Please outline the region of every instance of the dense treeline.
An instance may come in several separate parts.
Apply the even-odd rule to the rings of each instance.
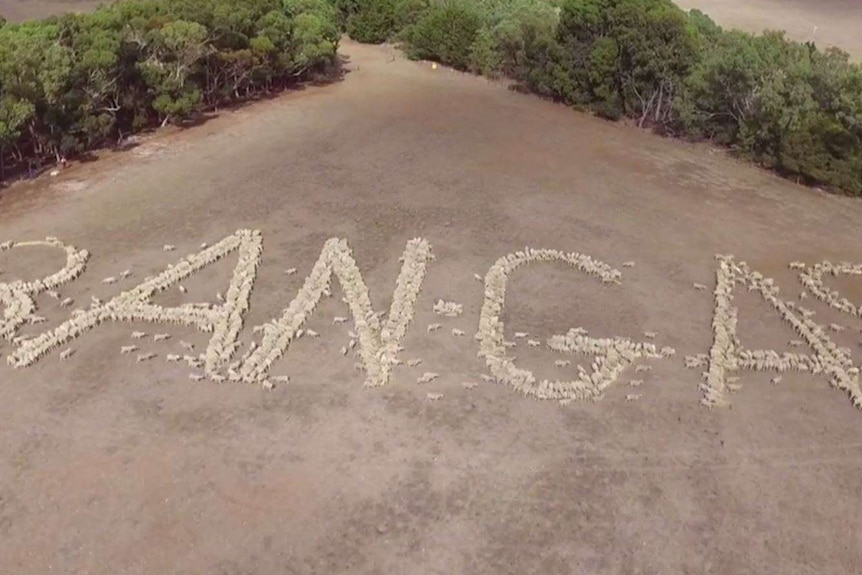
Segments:
[[[642,126],[680,137],[707,138],[732,148],[738,154],[801,181],[862,195],[862,69],[839,50],[820,51],[811,44],[794,43],[775,31],[757,35],[722,30],[700,11],[684,12],[669,0],[334,0],[340,25],[355,39],[366,42],[401,41],[410,57],[429,59],[488,76],[512,78],[527,90],[612,119],[628,118]]]
[[[34,165],[46,159],[60,159],[116,140],[150,125],[182,121],[218,105],[281,89],[313,73],[328,70],[334,61],[340,32],[338,14],[331,0],[136,0],[103,7],[91,14],[62,16],[36,22],[9,24],[0,19],[0,158],[6,167]]]

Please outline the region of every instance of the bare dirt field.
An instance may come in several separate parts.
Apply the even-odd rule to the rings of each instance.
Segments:
[[[837,46],[849,53],[857,60],[862,56],[862,35],[859,30],[862,19],[862,3],[858,0],[758,0],[753,2],[744,0],[674,0],[678,5],[687,10],[696,8],[706,13],[722,26],[760,33],[765,29],[786,31],[789,37],[802,42],[813,40],[822,48]]]
[[[241,341],[260,340],[251,328],[279,317],[299,290],[329,237],[346,238],[370,291],[374,310],[388,310],[405,245],[414,236],[428,239],[434,252],[397,365],[387,386],[368,389],[347,345],[355,322],[333,324],[333,316],[349,316],[338,281],[305,326],[321,335],[297,339],[271,372],[292,379],[268,392],[255,385],[190,381],[186,364],[166,362],[166,354],[185,354],[181,339],[204,351],[210,336],[182,326],[107,322],[24,369],[0,363],[0,573],[256,574],[857,573],[862,572],[862,413],[822,375],[760,372],[743,371],[729,408],[702,408],[702,368],[686,369],[683,357],[710,351],[716,254],[733,254],[776,282],[791,301],[802,289],[789,261],[860,261],[862,203],[799,187],[705,147],[693,147],[594,119],[477,78],[394,58],[389,48],[344,44],[350,70],[343,81],[228,113],[194,129],[143,140],[138,147],[0,193],[0,241],[55,237],[92,253],[85,274],[59,291],[76,302],[66,309],[45,294],[36,299],[45,323],[20,328],[25,337],[53,329],[96,296],[104,301],[242,228],[261,230],[264,249]],[[642,362],[651,372],[629,367],[597,402],[538,401],[480,377],[488,371],[475,339],[483,300],[483,277],[498,258],[527,246],[585,253],[622,271],[621,285],[608,285],[559,264],[534,263],[512,275],[502,318],[519,365],[542,377],[574,378],[575,365],[592,359],[571,355],[572,366],[554,367],[563,356],[514,336],[520,330],[539,342],[581,326],[597,337],[625,337],[674,347],[675,356]],[[737,299],[741,345],[784,350],[795,334],[762,300],[740,287]],[[227,289],[235,261],[227,258],[153,298],[162,307],[215,299]],[[0,252],[0,281],[43,277],[64,265],[57,249],[21,248]],[[817,322],[848,328],[830,336],[859,362],[861,320],[809,300]],[[431,310],[438,297],[464,304],[462,316],[442,319]],[[839,278],[828,283],[855,302],[862,301],[860,280]],[[133,344],[157,357],[139,362],[120,347]],[[133,275],[115,285],[100,283],[128,268]],[[426,371],[440,374],[433,382],[416,383]],[[16,347],[3,341],[0,354],[11,357]],[[143,340],[129,339],[132,330],[149,332]],[[67,347],[75,353],[65,362],[58,355]]]
[[[16,22],[36,18],[42,18],[52,15],[70,12],[80,12],[92,10],[101,4],[108,3],[103,0],[0,0],[0,14],[9,21]]]

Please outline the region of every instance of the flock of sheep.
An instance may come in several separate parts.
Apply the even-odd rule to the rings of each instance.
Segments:
[[[554,350],[569,353],[584,353],[595,356],[592,375],[578,365],[579,375],[575,381],[538,381],[531,371],[517,367],[513,358],[506,353],[515,344],[504,339],[504,324],[501,317],[505,304],[506,289],[509,276],[520,267],[535,262],[563,262],[589,275],[599,278],[603,284],[620,284],[621,272],[584,254],[563,252],[558,250],[526,248],[498,259],[490,269],[485,279],[485,297],[480,317],[479,330],[476,336],[479,342],[479,357],[484,359],[494,381],[509,385],[521,393],[540,399],[554,399],[566,403],[576,400],[596,400],[601,398],[603,390],[616,379],[624,368],[640,357],[665,357],[676,353],[670,348],[659,351],[651,344],[636,344],[624,339],[589,339],[585,331],[576,328],[564,336],[553,336],[547,344]],[[541,343],[531,339],[528,344],[536,348]],[[564,359],[556,363],[559,368],[568,364]],[[515,333],[516,338],[527,334]]]
[[[703,403],[708,406],[722,406],[728,403],[727,392],[738,389],[735,376],[729,375],[741,369],[761,371],[826,373],[831,385],[848,393],[855,407],[862,408],[862,392],[859,385],[859,369],[852,365],[851,350],[835,345],[824,328],[812,320],[813,312],[801,306],[778,297],[779,290],[772,280],[749,268],[745,262],[737,262],[730,255],[719,255],[716,275],[715,306],[713,321],[713,343],[708,358],[687,358],[687,365],[693,367],[708,363],[701,388],[704,393]],[[781,353],[771,350],[742,350],[737,335],[737,309],[732,304],[734,287],[737,283],[760,294],[796,332],[802,341],[794,340],[789,343],[795,348],[804,342],[814,351],[814,355],[804,355],[793,353]],[[826,262],[802,273],[803,285],[817,297],[844,311],[846,300],[840,298],[823,284],[822,277],[825,272],[857,273],[854,266],[842,265],[837,266]],[[795,262],[789,266],[794,269],[805,269],[805,265]],[[780,374],[771,381],[778,383],[781,378]],[[835,325],[832,331],[840,331],[841,326]]]
[[[331,295],[330,286],[332,273],[336,275],[344,293],[343,301],[348,305],[355,322],[355,335],[359,342],[360,366],[366,373],[365,386],[381,386],[388,382],[392,367],[398,363],[397,355],[401,349],[400,345],[412,317],[429,261],[434,260],[430,245],[426,240],[418,238],[409,241],[401,259],[402,267],[397,279],[389,314],[385,323],[381,325],[381,314],[376,314],[372,307],[367,286],[345,240],[332,238],[326,242],[320,256],[297,296],[279,318],[262,326],[262,341],[244,357],[236,378],[248,382],[265,382],[269,369],[287,350],[292,340],[296,338],[308,316],[315,310],[323,295]]]
[[[368,290],[345,239],[329,239],[299,293],[279,318],[254,329],[263,334],[260,343],[251,343],[241,361],[230,362],[236,353],[263,248],[260,231],[242,229],[212,246],[185,257],[167,270],[104,303],[94,298],[89,308],[74,310],[66,322],[33,338],[15,337],[21,325],[45,320],[35,314],[35,296],[45,293],[60,301],[58,289],[84,273],[89,254],[50,237],[44,241],[0,243],[0,252],[18,247],[43,246],[63,249],[67,261],[60,271],[39,281],[0,283],[0,302],[5,306],[0,321],[0,336],[18,344],[7,360],[13,367],[25,367],[105,321],[145,322],[182,325],[212,334],[205,353],[197,355],[168,354],[167,362],[185,361],[190,367],[204,371],[189,378],[256,383],[268,388],[287,377],[269,378],[270,369],[298,336],[318,334],[302,327],[325,295],[330,297],[332,274],[336,275],[355,323],[349,344],[341,349],[344,356],[358,344],[359,367],[366,372],[366,386],[379,386],[388,383],[392,367],[402,363],[398,357],[430,261],[434,259],[429,242],[418,237],[407,243],[388,318],[373,311]],[[739,389],[734,373],[739,370],[826,373],[832,385],[849,393],[855,406],[862,408],[858,368],[853,366],[849,349],[838,347],[812,318],[815,312],[780,298],[774,282],[728,255],[719,255],[714,294],[713,343],[708,355],[686,357],[687,367],[707,367],[701,387],[707,407],[728,404],[728,391]],[[593,356],[591,373],[578,364],[576,380],[568,381],[537,380],[531,371],[519,368],[506,351],[516,343],[504,340],[503,312],[508,275],[526,264],[545,261],[563,262],[608,284],[620,284],[621,273],[585,254],[526,248],[498,259],[484,278],[485,297],[478,329],[479,354],[492,374],[485,379],[507,384],[527,396],[564,401],[601,399],[605,389],[637,360],[673,356],[676,350],[621,338],[592,339],[581,327],[548,339],[547,346],[555,352]],[[809,345],[815,354],[741,349],[737,335],[737,310],[733,305],[733,288],[738,284],[760,294],[800,336],[790,346]],[[194,304],[164,307],[150,303],[154,295],[176,285],[185,294],[181,281],[235,251],[240,253],[227,294],[216,297],[222,305]],[[862,310],[823,284],[824,275],[862,275],[862,265],[822,263],[810,267],[795,261],[789,267],[800,270],[802,283],[811,294],[833,307],[855,316],[862,316]],[[432,310],[439,316],[454,318],[463,314],[463,305],[438,299]],[[60,353],[61,360],[71,357],[75,351],[69,347]],[[438,376],[428,371],[419,380],[427,383]],[[122,346],[122,354],[138,351],[136,345]],[[152,359],[154,354],[138,354],[138,362]],[[169,334],[156,334],[155,341],[168,340]],[[571,360],[557,360],[556,367],[568,366]],[[336,316],[334,323],[346,323],[349,318]],[[845,328],[833,323],[828,327],[836,332]],[[442,324],[429,324],[428,331],[436,331]],[[533,348],[542,344],[537,340],[526,340]],[[126,280],[132,273],[128,269],[119,276]],[[515,339],[528,337],[526,333],[515,332]],[[455,327],[452,336],[466,335]],[[71,297],[60,302],[65,307],[71,303]],[[413,368],[422,360],[408,360]],[[181,342],[190,353],[195,347]],[[113,276],[102,283],[117,283]],[[641,364],[636,371],[649,369]]]
[[[9,283],[0,283],[0,301],[5,307],[3,314],[0,318],[0,338],[12,340],[20,327],[31,318],[35,319],[34,324],[40,320],[33,315],[36,309],[34,297],[46,292],[56,299],[60,299],[57,289],[73,281],[82,274],[85,269],[89,254],[86,250],[78,250],[72,246],[67,245],[52,236],[43,241],[7,242],[0,244],[0,252],[23,247],[52,247],[62,249],[66,255],[66,263],[61,270],[43,279],[31,282],[17,281]],[[60,303],[65,306],[72,304],[68,298]]]
[[[232,356],[235,346],[227,343],[234,341],[242,326],[242,316],[248,308],[255,271],[260,262],[262,239],[259,231],[241,230],[215,245],[190,255],[157,276],[146,278],[144,282],[104,303],[93,297],[90,308],[74,310],[66,322],[31,339],[18,340],[18,347],[6,359],[13,367],[25,367],[31,365],[47,354],[107,321],[146,322],[189,326],[213,335],[205,357],[205,364],[208,374],[217,375],[216,370]],[[189,304],[168,308],[149,303],[152,297],[239,249],[239,260],[227,297],[227,305],[216,307],[207,304]],[[84,267],[86,252],[77,252],[68,247],[67,253],[79,254],[58,274],[71,281],[73,273],[80,274]],[[84,262],[74,268],[71,263],[78,263],[84,257]],[[66,350],[61,354],[71,355],[71,350]]]
[[[862,317],[862,305],[857,306],[842,296],[836,291],[828,288],[822,281],[824,274],[830,274],[834,277],[841,275],[862,275],[862,264],[855,265],[845,262],[835,264],[827,261],[812,266],[801,273],[800,278],[805,288],[818,298],[832,307],[841,311],[857,317]]]

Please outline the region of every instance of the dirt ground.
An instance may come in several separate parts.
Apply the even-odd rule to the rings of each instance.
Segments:
[[[332,325],[332,315],[346,315],[338,289],[309,323],[322,337],[299,339],[273,371],[292,378],[275,389],[188,381],[188,369],[164,361],[182,339],[204,347],[206,336],[176,327],[110,324],[74,341],[75,356],[61,363],[56,352],[27,370],[0,365],[0,573],[259,574],[844,573],[862,573],[862,413],[821,377],[787,373],[780,385],[769,384],[769,374],[744,374],[730,409],[701,408],[700,370],[684,368],[683,356],[709,350],[712,297],[692,288],[692,282],[713,283],[716,253],[732,253],[776,280],[791,299],[801,290],[788,261],[860,261],[862,203],[796,186],[709,148],[689,146],[588,117],[475,77],[405,61],[388,48],[344,44],[350,70],[343,81],[231,112],[191,130],[146,139],[137,147],[0,194],[0,240],[58,237],[93,253],[86,274],[61,291],[82,306],[134,285],[104,286],[100,279],[129,268],[137,279],[157,273],[186,254],[242,228],[262,229],[265,247],[245,334],[286,308],[329,237],[347,238],[371,291],[375,309],[387,309],[404,244],[418,235],[431,241],[437,258],[431,265],[401,357],[424,359],[421,367],[397,367],[390,385],[370,390],[342,352],[348,327]],[[504,315],[508,337],[517,329],[539,340],[581,325],[594,335],[642,338],[643,331],[658,331],[657,344],[676,347],[676,357],[652,362],[636,401],[627,401],[629,372],[598,403],[562,405],[523,398],[504,385],[482,383],[475,334],[483,292],[473,273],[484,274],[496,259],[525,245],[581,251],[623,270],[623,285],[611,287],[551,265],[536,265],[512,277]],[[783,346],[794,334],[761,304],[740,294],[740,336],[746,346]],[[0,253],[2,280],[39,277],[60,267],[58,253],[36,248]],[[187,281],[188,294],[166,293],[157,302],[211,301],[228,283],[232,260]],[[140,364],[119,351],[133,329],[173,334],[167,343],[140,342],[160,357]],[[861,322],[812,303],[822,321],[851,327],[835,339],[858,354]],[[542,375],[555,374],[550,351],[518,345],[519,363]],[[38,301],[49,323],[23,329],[28,335],[52,327],[69,315],[48,297]],[[442,320],[430,310],[438,298],[464,303],[463,317]],[[853,300],[862,300],[859,281],[838,286]],[[415,383],[425,370],[441,374],[434,383]],[[443,321],[444,329],[429,334],[427,324]]]
[[[95,9],[99,4],[108,3],[103,0],[0,0],[0,14],[9,21],[14,22],[35,18],[43,18],[51,15],[69,12],[81,12]]]
[[[755,2],[740,0],[673,0],[683,9],[697,8],[709,15],[722,26],[742,29],[751,32],[760,32],[765,29],[785,30],[789,37],[802,42],[813,40],[822,48],[837,46],[849,53],[857,60],[862,56],[862,36],[859,32],[862,19],[862,3],[857,0],[759,0]]]

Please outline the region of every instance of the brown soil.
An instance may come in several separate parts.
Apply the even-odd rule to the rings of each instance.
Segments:
[[[862,573],[861,413],[822,377],[791,374],[775,387],[766,374],[745,374],[731,409],[708,410],[700,406],[700,371],[683,368],[683,356],[709,350],[712,296],[692,289],[692,282],[712,283],[715,253],[733,253],[777,280],[790,298],[800,291],[789,260],[860,260],[862,203],[795,186],[706,147],[689,146],[594,119],[477,78],[396,58],[392,49],[345,44],[352,71],[340,82],[226,114],[197,128],[152,138],[133,149],[34,183],[14,186],[0,194],[0,239],[60,238],[93,253],[87,273],[62,292],[86,306],[91,293],[106,299],[126,286],[102,286],[99,280],[129,267],[141,278],[242,227],[262,229],[266,246],[247,327],[269,320],[289,303],[328,237],[348,238],[379,310],[387,307],[404,244],[416,235],[429,239],[436,251],[402,355],[425,360],[418,368],[398,367],[389,386],[370,390],[339,350],[347,341],[346,328],[331,325],[340,293],[310,320],[320,339],[299,339],[273,373],[290,373],[292,382],[267,393],[256,387],[190,382],[186,370],[158,359],[138,365],[118,353],[133,329],[172,332],[170,343],[141,343],[148,352],[175,353],[179,338],[205,345],[205,337],[180,328],[106,325],[75,342],[76,356],[62,364],[55,353],[27,370],[0,369],[0,573],[258,574],[511,573]],[[581,325],[597,336],[659,334],[655,342],[677,348],[677,357],[654,362],[636,402],[626,402],[628,372],[600,403],[566,405],[525,399],[502,385],[461,386],[485,371],[473,339],[483,295],[472,274],[485,272],[496,258],[526,245],[584,252],[615,266],[634,259],[620,286],[605,288],[570,271],[537,264],[513,277],[504,318],[508,327],[541,339]],[[740,301],[743,344],[763,347],[794,337],[764,306]],[[54,252],[16,250],[0,256],[1,278],[42,276],[59,265]],[[232,261],[187,282],[189,295],[164,294],[161,302],[209,300],[226,286]],[[426,332],[437,297],[464,303],[466,313],[432,335]],[[837,339],[855,350],[862,324],[815,304],[819,319],[852,327]],[[519,362],[539,373],[553,371],[550,352],[518,346]],[[51,327],[69,315],[46,298],[38,302]],[[442,374],[436,382],[416,385],[423,370]],[[859,283],[841,286],[859,302]],[[463,328],[469,337],[451,337],[451,327]]]
[[[80,12],[92,10],[101,4],[109,3],[104,0],[0,0],[0,14],[9,21],[14,22],[37,18],[42,18],[53,15],[70,12]]]
[[[862,35],[859,31],[862,18],[862,3],[857,0],[759,0],[755,1],[733,0],[673,0],[681,7],[687,9],[697,8],[707,14],[722,26],[742,29],[751,32],[760,32],[765,29],[786,31],[789,37],[802,42],[813,40],[822,48],[837,46],[849,53],[857,60],[862,56]]]

